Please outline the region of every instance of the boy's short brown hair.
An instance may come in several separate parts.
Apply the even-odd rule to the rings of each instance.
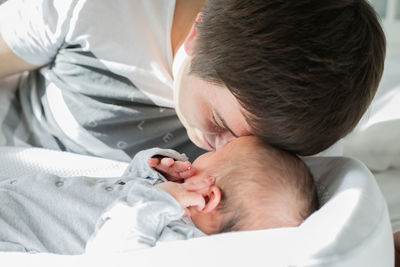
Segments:
[[[226,86],[238,100],[246,111],[244,115],[254,134],[266,142],[276,147],[303,155],[315,154],[327,148],[350,132],[356,125],[374,97],[383,71],[385,54],[385,37],[373,8],[364,0],[209,0],[203,11],[202,21],[197,24],[196,44],[190,71],[204,80]]]

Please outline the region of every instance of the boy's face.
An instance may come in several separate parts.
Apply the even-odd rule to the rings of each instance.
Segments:
[[[175,78],[174,91],[175,106],[178,116],[185,127],[190,138],[196,145],[206,150],[215,150],[239,136],[251,135],[251,130],[243,115],[244,111],[237,100],[227,88],[222,86],[207,82],[193,75],[189,75],[189,71],[190,57],[187,57],[184,62],[178,74]]]

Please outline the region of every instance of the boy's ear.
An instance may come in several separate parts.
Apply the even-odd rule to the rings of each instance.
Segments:
[[[201,17],[202,13],[198,13],[196,19],[191,28],[189,33],[186,38],[184,42],[184,47],[185,51],[188,56],[193,56],[195,42],[196,40],[197,27],[197,23],[201,21]]]
[[[219,206],[221,199],[221,192],[219,188],[215,185],[213,185],[209,190],[208,194],[205,196],[208,197],[208,200],[205,206],[201,212],[204,213],[209,213],[215,210]]]

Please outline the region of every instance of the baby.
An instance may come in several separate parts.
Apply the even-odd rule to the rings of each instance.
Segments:
[[[172,150],[154,149],[146,150],[137,154],[121,178],[97,178],[81,177],[63,178],[55,175],[43,174],[0,179],[0,251],[45,252],[63,254],[78,254],[86,252],[120,252],[153,246],[159,241],[179,240],[230,231],[251,230],[298,225],[318,207],[315,186],[307,168],[297,157],[264,145],[254,137],[240,137],[214,152],[206,153],[195,160],[191,166],[184,156]],[[189,177],[182,183],[167,181],[164,176],[173,179]]]
[[[217,151],[204,154],[196,159],[192,164],[195,174],[188,180],[199,177],[207,178],[211,177],[215,179],[215,183],[201,194],[205,199],[205,204],[199,209],[189,205],[189,213],[195,225],[203,232],[207,234],[244,230],[252,230],[290,226],[297,226],[314,211],[318,208],[318,199],[315,186],[309,170],[300,159],[283,151],[265,145],[255,137],[241,137],[229,143]],[[178,198],[182,192],[178,189],[180,185],[172,182],[167,182],[156,185],[168,192],[185,206],[184,200]],[[152,158],[149,165],[157,166]]]

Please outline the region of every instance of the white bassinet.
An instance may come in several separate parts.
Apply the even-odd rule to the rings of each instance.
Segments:
[[[394,263],[394,252],[391,226],[386,204],[372,174],[363,164],[354,159],[339,157],[314,157],[306,159],[321,190],[322,207],[305,221],[301,226],[293,228],[285,228],[243,232],[229,233],[182,241],[162,243],[153,248],[116,255],[92,255],[68,256],[44,254],[0,253],[0,262],[7,262],[7,266],[151,266],[294,266],[387,267],[392,267]],[[80,175],[105,177],[120,176],[125,168],[127,163],[37,148],[1,147],[0,152],[0,176],[11,176],[44,171],[64,176],[75,176]]]

